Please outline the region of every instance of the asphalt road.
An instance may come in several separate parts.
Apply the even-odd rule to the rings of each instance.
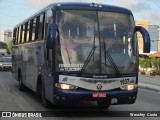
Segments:
[[[36,94],[31,91],[27,91],[23,92],[19,91],[18,87],[18,83],[12,76],[10,72],[0,72],[0,111],[53,111],[48,114],[54,116],[52,117],[47,117],[39,119],[40,118],[34,118],[34,120],[42,120],[46,119],[49,120],[54,118],[55,119],[59,119],[63,120],[70,119],[93,119],[97,120],[98,119],[102,119],[106,120],[106,119],[106,115],[108,111],[112,114],[115,114],[114,111],[142,111],[160,111],[160,93],[158,92],[151,91],[142,89],[139,89],[137,100],[135,104],[129,105],[118,105],[112,106],[108,109],[100,108],[98,108],[94,102],[90,103],[83,103],[82,105],[76,106],[62,106],[56,107],[52,106],[49,108],[45,108],[42,106],[40,98],[36,96]],[[150,120],[152,118],[148,117],[143,118],[141,117],[115,117],[109,117],[107,119],[112,120],[118,119],[122,120],[127,119],[133,119],[137,120],[146,119]],[[0,118],[3,120],[22,120],[22,118]],[[118,114],[122,114],[122,116],[126,112],[118,112]],[[153,120],[158,120],[159,118],[154,117]],[[32,118],[23,118],[26,120],[30,119]]]

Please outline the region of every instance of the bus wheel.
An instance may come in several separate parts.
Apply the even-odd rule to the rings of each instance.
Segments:
[[[110,107],[110,103],[111,103],[110,99],[100,99],[102,100],[97,100],[97,105],[98,103],[99,107],[104,108],[109,108]]]
[[[25,89],[25,87],[22,82],[22,75],[20,73],[18,77],[19,85],[19,89],[20,91],[24,91]]]
[[[47,108],[51,105],[49,101],[45,98],[45,88],[44,84],[41,84],[41,97],[43,106]]]

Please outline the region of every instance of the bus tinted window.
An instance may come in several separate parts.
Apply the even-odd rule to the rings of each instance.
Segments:
[[[26,42],[30,41],[29,40],[30,27],[30,22],[31,21],[27,22],[27,26],[26,37]]]
[[[28,23],[25,23],[25,27],[24,34],[24,44],[26,41],[27,37],[27,33]]]
[[[32,30],[33,26],[33,20],[30,21],[30,25],[29,36],[29,41],[32,41],[32,32],[33,28]]]
[[[37,16],[36,21],[36,35],[35,33],[36,39],[38,39],[39,33],[39,22],[40,16]]]
[[[43,38],[44,34],[43,36],[44,28],[44,20],[45,14],[41,14],[40,16],[39,27],[39,38],[40,40],[43,39]]]
[[[19,28],[17,26],[16,35],[16,39],[15,44],[18,44],[18,36]]]
[[[16,44],[16,35],[17,29],[15,27],[14,29],[13,33],[14,31],[13,36],[13,44]]]
[[[20,39],[21,27],[19,27],[18,30],[18,44],[20,44]]]
[[[24,39],[25,31],[25,25],[22,25],[22,30],[21,28],[22,36],[22,43],[24,43]]]
[[[32,27],[33,25],[32,30],[32,41],[36,40],[36,19],[37,18],[33,19],[33,22]]]
[[[22,37],[23,25],[21,25],[20,30],[20,36],[19,40],[20,38],[19,43],[22,43]]]

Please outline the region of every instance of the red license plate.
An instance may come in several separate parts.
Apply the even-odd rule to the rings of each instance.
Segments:
[[[107,94],[106,96],[106,92],[93,92],[92,95],[93,98],[106,98]]]

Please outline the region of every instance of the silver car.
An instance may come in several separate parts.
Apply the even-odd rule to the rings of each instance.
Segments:
[[[12,66],[12,58],[10,57],[1,57],[0,60],[0,70],[11,70]]]

